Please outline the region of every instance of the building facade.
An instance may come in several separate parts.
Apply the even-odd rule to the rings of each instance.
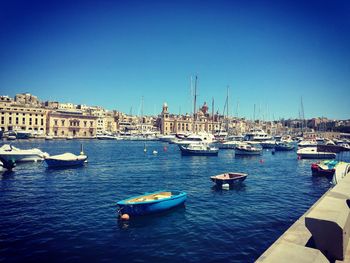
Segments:
[[[2,131],[27,131],[31,132],[35,135],[45,135],[46,131],[46,126],[48,110],[38,107],[31,106],[28,104],[21,104],[17,103],[10,98],[3,95],[0,99],[0,127]]]
[[[84,115],[81,113],[76,113],[60,111],[52,111],[48,113],[47,125],[47,134],[52,136],[55,138],[65,138],[69,137],[78,138],[92,138],[96,136],[97,126],[97,117],[89,115]]]

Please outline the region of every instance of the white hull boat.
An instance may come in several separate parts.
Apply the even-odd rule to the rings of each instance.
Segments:
[[[34,162],[43,160],[45,155],[47,155],[48,154],[41,151],[42,150],[36,148],[30,149],[26,149],[24,150],[20,149],[8,144],[4,144],[0,149],[0,157],[2,161],[8,162],[12,162],[14,163],[19,162],[34,161]]]
[[[235,148],[235,155],[260,155],[262,152],[262,148],[257,147],[249,144],[241,144]]]
[[[317,151],[317,147],[308,147],[297,150],[297,154],[299,159],[332,159],[336,158],[336,154],[331,152],[319,152]]]

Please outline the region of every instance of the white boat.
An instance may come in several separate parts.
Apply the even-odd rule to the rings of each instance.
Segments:
[[[254,146],[248,143],[243,143],[235,148],[235,155],[260,155],[262,152],[262,148],[260,147]]]
[[[73,140],[75,138],[72,136],[68,136],[67,135],[66,140]]]
[[[307,147],[316,147],[317,145],[317,144],[316,140],[303,140],[298,143],[298,147],[302,148]]]
[[[347,175],[350,173],[350,163],[342,162],[338,164],[335,169],[335,172],[332,179],[332,184],[335,185]]]
[[[116,136],[108,134],[100,134],[96,136],[97,139],[102,140],[115,140],[116,138]]]
[[[54,137],[50,135],[46,135],[45,138],[45,140],[52,140],[53,138]]]
[[[189,135],[185,138],[184,139],[180,139],[173,141],[176,144],[180,146],[192,144],[205,143],[213,143],[214,139],[214,137],[212,134],[206,133],[200,132],[202,133],[194,133]]]
[[[47,153],[43,152],[39,149],[35,148],[31,149],[20,149],[8,144],[4,144],[0,149],[0,157],[2,162],[11,162],[15,163],[15,162],[36,161],[34,162],[43,160],[45,155],[47,155]]]
[[[159,137],[159,140],[165,142],[170,142],[176,138],[176,136],[172,134],[168,134],[170,135],[164,135]]]
[[[321,152],[317,151],[317,147],[306,147],[298,150],[297,153],[299,159],[334,159],[336,156],[336,154],[331,152]]]
[[[261,141],[260,144],[263,148],[271,149],[275,147],[276,145],[276,141],[274,140],[264,140],[266,141]]]
[[[259,142],[263,141],[272,140],[272,136],[268,135],[266,132],[261,129],[257,128],[253,128],[255,129],[252,129],[248,132],[245,134],[244,139],[246,141],[259,141]]]

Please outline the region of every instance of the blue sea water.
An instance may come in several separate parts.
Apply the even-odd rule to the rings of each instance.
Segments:
[[[262,156],[235,157],[233,150],[220,151],[218,157],[182,157],[177,146],[159,142],[146,142],[147,152],[143,152],[144,142],[118,141],[76,140],[69,141],[61,140],[46,141],[32,140],[15,142],[12,145],[22,148],[36,147],[53,154],[68,152],[78,153],[82,142],[89,161],[85,167],[70,169],[47,169],[44,163],[31,163],[19,164],[14,172],[0,175],[0,261],[9,262],[253,262],[298,218],[332,185],[327,178],[312,177],[310,166],[313,160],[297,160],[295,152],[277,152],[273,155],[265,150]],[[185,206],[164,213],[122,221],[118,220],[116,202],[128,197],[160,189],[187,191],[188,198]],[[228,191],[215,189],[209,177],[227,171],[236,171],[249,173],[243,184]],[[349,161],[349,154],[343,154],[341,158]],[[158,150],[157,156],[152,154],[152,150]]]

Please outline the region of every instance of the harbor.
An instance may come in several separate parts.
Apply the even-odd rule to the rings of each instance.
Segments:
[[[43,162],[19,163],[12,172],[2,173],[0,190],[1,220],[0,224],[2,244],[0,251],[1,258],[8,262],[25,261],[42,261],[59,262],[62,256],[67,262],[80,261],[112,261],[116,259],[126,261],[165,261],[169,262],[188,261],[224,261],[253,262],[332,186],[330,178],[312,176],[311,165],[315,160],[302,159],[298,160],[296,151],[284,151],[273,154],[271,150],[265,149],[260,156],[235,156],[234,150],[221,150],[217,156],[182,156],[178,145],[153,140],[145,144],[141,141],[93,140],[39,140],[34,139],[13,141],[14,146],[23,149],[36,147],[53,155],[65,152],[78,152],[82,143],[89,162],[81,167],[49,170]],[[127,221],[119,219],[116,202],[142,193],[158,191],[160,189],[182,190],[187,193],[186,205],[159,214],[133,218]],[[229,190],[218,188],[211,181],[210,176],[220,174],[227,171],[240,171],[248,174],[247,179]],[[343,152],[341,158],[345,161],[350,161],[349,152]],[[159,153],[153,154],[154,149]]]

